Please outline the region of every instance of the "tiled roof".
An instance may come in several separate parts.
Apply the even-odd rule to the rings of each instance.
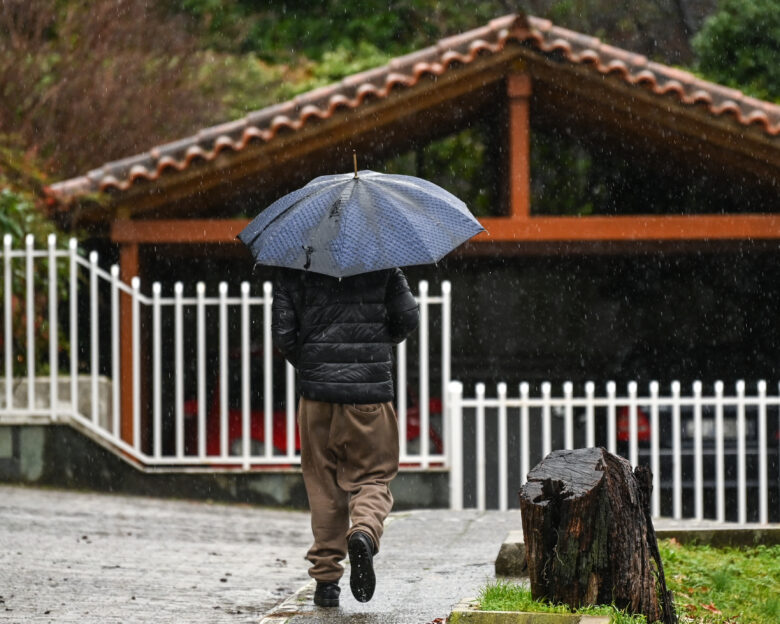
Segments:
[[[471,64],[479,55],[499,53],[509,41],[521,42],[530,48],[547,54],[556,53],[569,63],[581,65],[601,74],[617,76],[628,84],[641,86],[660,96],[672,93],[683,104],[704,105],[712,116],[731,116],[739,125],[758,126],[771,138],[780,135],[780,106],[749,97],[739,91],[699,79],[688,72],[650,61],[644,56],[605,44],[596,38],[555,26],[548,19],[511,15],[493,20],[483,27],[440,40],[436,45],[393,59],[388,65],[346,77],[340,82],[305,93],[289,101],[253,112],[241,119],[201,130],[196,135],[155,147],[148,152],[107,164],[82,176],[54,184],[46,190],[53,203],[65,202],[80,195],[112,189],[122,191],[129,189],[139,180],[156,180],[167,171],[184,171],[198,158],[209,162],[225,151],[240,152],[253,141],[270,142],[281,130],[298,131],[313,119],[328,119],[341,109],[355,109],[374,99],[386,98],[396,86],[412,87],[427,75],[441,75],[454,65]]]

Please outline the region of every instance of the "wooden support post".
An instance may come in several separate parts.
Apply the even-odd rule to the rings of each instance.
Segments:
[[[510,217],[516,219],[528,219],[530,215],[530,119],[529,113],[531,89],[531,76],[526,73],[512,73],[507,78],[507,93],[509,100],[509,153]]]
[[[131,297],[124,293],[120,293],[120,374],[121,378],[120,417],[120,431],[121,439],[129,444],[133,444],[133,405],[132,350],[132,304]],[[139,274],[139,245],[135,243],[125,243],[120,246],[120,280],[129,285],[131,280]]]

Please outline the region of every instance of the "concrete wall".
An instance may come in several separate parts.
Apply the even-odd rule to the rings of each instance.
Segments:
[[[142,470],[69,425],[0,425],[0,482],[28,484],[131,494],[246,503],[277,507],[306,508],[308,504],[300,471],[295,469],[242,472],[195,469],[190,470],[174,469]],[[404,471],[392,482],[391,489],[396,501],[394,509],[443,508],[448,506],[448,474],[444,471]]]

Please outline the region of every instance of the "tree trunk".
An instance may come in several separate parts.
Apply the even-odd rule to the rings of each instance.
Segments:
[[[660,557],[650,558],[656,555],[654,532],[645,501],[650,499],[646,479],[635,476],[628,461],[599,448],[554,451],[529,472],[527,483],[520,490],[520,503],[532,596],[576,607],[589,604],[613,604],[632,613],[644,614],[649,622],[675,620],[673,608],[660,608],[656,586],[656,576],[662,588],[662,599],[665,603],[672,597],[666,592]]]

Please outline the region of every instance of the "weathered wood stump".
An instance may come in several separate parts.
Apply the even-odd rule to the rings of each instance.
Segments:
[[[529,472],[527,483],[520,490],[520,504],[532,596],[576,607],[588,604],[613,604],[632,613],[644,614],[649,622],[659,621],[676,622],[670,594],[666,590],[662,567],[649,510],[649,469],[638,469],[634,474],[628,461],[601,448],[554,451]]]

